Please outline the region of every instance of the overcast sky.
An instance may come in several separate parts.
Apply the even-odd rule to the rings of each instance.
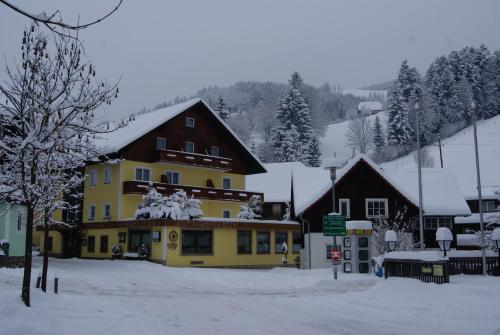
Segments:
[[[192,95],[197,89],[210,85],[226,86],[240,80],[251,80],[285,82],[293,71],[299,71],[307,83],[320,85],[326,82],[346,88],[354,88],[393,79],[402,60],[407,60],[423,72],[436,56],[470,45],[479,46],[482,42],[492,49],[500,49],[500,1],[493,0],[471,1],[430,1],[418,0],[368,1],[258,0],[244,1],[226,0],[139,1],[125,0],[122,7],[109,19],[82,32],[87,54],[96,64],[99,74],[111,80],[121,79],[121,95],[110,108],[112,115],[127,115],[138,110],[181,95]],[[98,17],[113,7],[117,0],[82,1],[13,1],[19,6],[36,13],[60,9],[67,21],[75,22],[79,14],[82,22]],[[10,60],[19,56],[21,31],[30,21],[0,4],[0,54]]]

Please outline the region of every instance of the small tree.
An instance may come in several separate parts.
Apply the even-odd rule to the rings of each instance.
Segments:
[[[348,146],[357,150],[362,154],[366,154],[373,146],[373,130],[371,125],[371,121],[365,117],[360,117],[349,122],[348,129],[346,136],[346,143]]]
[[[180,220],[197,219],[203,216],[202,210],[200,209],[201,201],[193,197],[188,197],[185,191],[181,190],[178,191],[169,196],[164,196],[158,192],[155,188],[151,186],[143,197],[143,202],[136,211],[135,215],[136,219],[158,219],[162,218],[176,220]]]
[[[229,119],[230,114],[228,109],[227,104],[224,99],[220,94],[217,99],[216,104],[214,108],[214,110],[220,118],[224,121],[230,120]]]
[[[376,116],[375,119],[373,130],[373,142],[375,151],[377,154],[380,153],[385,145],[385,137],[383,127],[380,120],[379,116]]]
[[[249,200],[248,204],[246,205],[240,206],[240,211],[237,215],[238,220],[239,219],[261,219],[262,217],[262,201],[260,196],[258,195],[252,195]]]
[[[320,144],[316,136],[313,136],[311,140],[310,149],[308,153],[308,166],[315,167],[319,167],[321,164],[321,155]]]
[[[407,205],[401,206],[395,201],[396,211],[393,217],[389,218],[377,218],[372,221],[375,240],[375,245],[377,250],[381,255],[388,251],[385,241],[385,232],[388,230],[393,230],[397,233],[398,239],[396,247],[401,250],[409,250],[412,246],[412,242],[408,235],[408,233],[411,227],[406,216],[408,209]]]

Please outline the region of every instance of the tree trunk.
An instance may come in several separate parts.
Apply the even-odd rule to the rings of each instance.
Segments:
[[[46,292],[47,277],[48,265],[48,258],[49,252],[48,248],[49,242],[49,226],[48,217],[45,213],[44,216],[44,240],[43,261],[42,273],[41,282],[41,288],[43,292]]]
[[[31,277],[32,255],[32,230],[33,226],[34,210],[33,206],[30,203],[28,206],[26,230],[26,244],[25,248],[24,269],[22,288],[22,300],[28,308],[30,305],[30,291]]]

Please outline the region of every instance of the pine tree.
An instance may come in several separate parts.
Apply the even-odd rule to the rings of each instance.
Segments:
[[[230,114],[228,109],[227,104],[223,97],[220,94],[217,99],[216,104],[214,108],[214,110],[217,114],[223,121],[227,121],[229,118]]]
[[[316,136],[313,136],[311,140],[310,151],[309,149],[308,155],[309,153],[308,160],[308,164],[306,165],[313,167],[319,167],[321,164],[321,158],[320,160],[321,155],[320,144]]]
[[[375,119],[373,131],[374,132],[373,139],[375,150],[376,153],[380,153],[385,145],[385,141],[384,132],[380,119],[377,115]]]
[[[396,83],[396,87],[393,89],[389,98],[389,114],[387,130],[387,143],[390,145],[407,145],[411,140],[410,126],[408,116],[408,106],[404,99],[400,85]]]

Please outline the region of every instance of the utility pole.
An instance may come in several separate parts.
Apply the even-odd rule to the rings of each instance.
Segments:
[[[442,151],[441,136],[439,131],[438,136],[438,142],[440,158],[440,163],[442,169],[443,167],[443,160]]]
[[[419,223],[420,243],[420,247],[421,251],[425,250],[424,236],[423,207],[422,184],[421,165],[421,161],[420,138],[420,133],[419,110],[420,107],[418,103],[415,103],[416,122],[417,142],[417,152],[418,174],[418,180],[419,202]]]
[[[486,266],[486,256],[485,247],[484,228],[483,213],[482,204],[482,195],[480,173],[480,169],[478,147],[477,134],[476,117],[474,112],[475,104],[471,102],[471,107],[473,111],[474,119],[473,125],[474,135],[475,157],[476,163],[477,185],[479,205],[480,223],[481,246],[482,256],[482,263],[483,275],[485,276],[487,275]]]

